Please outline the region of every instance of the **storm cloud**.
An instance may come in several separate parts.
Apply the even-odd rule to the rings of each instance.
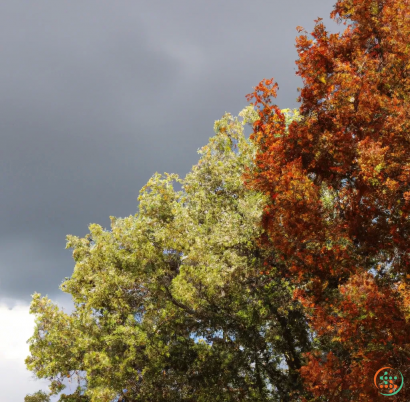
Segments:
[[[84,237],[91,222],[110,229],[109,216],[123,217],[136,214],[138,191],[155,172],[177,173],[184,177],[198,160],[197,149],[206,144],[213,134],[213,123],[227,111],[235,115],[248,104],[245,97],[263,79],[272,77],[280,84],[276,102],[280,108],[294,108],[299,106],[296,100],[302,81],[296,74],[296,26],[300,25],[311,33],[316,17],[322,17],[329,32],[341,32],[346,28],[329,19],[334,2],[329,0],[248,1],[238,0],[110,1],[104,0],[23,2],[8,0],[0,3],[0,253],[0,298],[4,311],[15,311],[17,319],[33,323],[33,318],[28,316],[28,305],[34,292],[38,292],[70,308],[70,297],[59,290],[60,283],[73,272],[74,263],[70,250],[65,250],[67,233]],[[0,400],[21,401],[30,388],[12,371],[5,373],[10,388],[0,388]],[[3,354],[3,362],[16,360]],[[16,302],[26,306],[16,308]]]

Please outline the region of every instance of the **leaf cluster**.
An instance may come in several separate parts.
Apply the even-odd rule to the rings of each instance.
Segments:
[[[287,280],[277,275],[280,263],[272,253],[264,254],[258,242],[263,230],[259,222],[267,199],[263,193],[245,188],[242,179],[245,168],[251,169],[256,150],[252,142],[244,138],[243,127],[246,123],[253,124],[258,117],[253,107],[249,106],[240,113],[242,122],[227,113],[214,124],[215,136],[199,151],[200,160],[183,180],[175,174],[155,174],[140,191],[138,214],[124,218],[111,217],[111,230],[104,230],[100,225],[91,224],[85,238],[67,235],[67,248],[72,248],[75,265],[73,275],[62,283],[61,289],[73,297],[75,311],[70,315],[66,314],[47,298],[34,293],[30,312],[36,316],[36,330],[29,341],[31,354],[26,360],[27,367],[39,378],[49,378],[51,395],[60,395],[60,401],[239,401],[290,401],[291,394],[303,392],[299,372],[302,352],[309,350],[309,335],[301,304],[292,298],[293,288]],[[68,396],[61,394],[65,387],[62,381],[77,377],[78,387],[76,393]],[[181,183],[182,191],[174,191],[174,182]]]

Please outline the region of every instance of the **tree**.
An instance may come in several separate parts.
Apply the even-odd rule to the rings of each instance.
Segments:
[[[39,391],[31,395],[27,395],[24,399],[24,402],[50,402],[50,397],[43,391]]]
[[[298,369],[302,367],[301,354],[311,349],[311,337],[301,304],[292,298],[293,289],[289,281],[276,274],[278,268],[265,262],[276,258],[271,249],[266,254],[257,243],[261,234],[260,217],[267,197],[261,192],[245,189],[242,179],[245,166],[251,167],[256,147],[243,136],[243,124],[254,122],[259,117],[251,106],[240,112],[242,122],[228,114],[214,124],[215,135],[201,151],[201,160],[183,180],[174,174],[154,175],[140,193],[138,214],[125,218],[111,217],[111,232],[96,224],[89,225],[90,233],[83,238],[67,235],[67,248],[73,248],[73,257],[76,262],[73,275],[62,283],[61,289],[72,295],[76,310],[68,316],[47,298],[35,293],[29,311],[36,316],[36,329],[29,341],[31,354],[26,360],[27,367],[39,378],[49,378],[51,394],[58,395],[65,387],[62,380],[77,376],[79,383],[75,394],[68,396],[60,395],[60,401],[220,401],[292,401],[292,394],[305,395]],[[284,109],[288,124],[299,115]],[[174,191],[173,182],[181,183],[182,191]]]
[[[314,350],[304,355],[309,361],[301,370],[306,386],[318,401],[374,401],[379,393],[372,380],[376,371],[386,365],[399,369],[405,378],[410,378],[410,253],[410,136],[409,102],[410,78],[410,2],[406,0],[339,0],[330,16],[339,22],[353,21],[342,34],[328,34],[319,18],[312,33],[315,41],[302,34],[297,38],[298,72],[304,83],[300,97],[300,120],[292,122],[287,130],[283,113],[272,101],[278,86],[271,80],[263,80],[248,97],[258,109],[259,118],[254,124],[254,132],[251,137],[257,146],[254,169],[245,175],[247,187],[265,194],[270,198],[263,212],[264,248],[275,250],[282,260],[281,275],[297,287],[293,296],[305,306],[310,325],[315,335]],[[403,389],[396,400],[409,400],[410,391]]]

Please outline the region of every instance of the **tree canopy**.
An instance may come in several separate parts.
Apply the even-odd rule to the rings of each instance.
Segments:
[[[244,188],[242,177],[245,167],[251,167],[256,147],[244,136],[243,125],[254,122],[258,117],[253,107],[249,106],[240,113],[242,122],[228,114],[214,124],[215,135],[200,152],[200,161],[183,180],[174,174],[155,174],[140,192],[138,214],[125,218],[111,217],[111,232],[96,224],[89,225],[90,233],[83,238],[67,235],[67,248],[72,248],[76,263],[73,275],[62,283],[61,289],[72,295],[76,310],[68,316],[47,298],[34,293],[30,311],[37,316],[35,333],[30,340],[30,355],[26,360],[27,367],[39,377],[50,379],[52,394],[60,394],[60,401],[240,401],[291,401],[291,394],[302,390],[300,378],[301,354],[310,350],[311,337],[300,303],[292,299],[293,290],[288,280],[274,275],[274,268],[263,265],[267,257],[257,243],[261,233],[260,219],[266,198],[262,193]],[[74,395],[64,395],[62,380],[76,376],[82,381]],[[289,123],[298,117],[298,111],[284,110]],[[179,181],[183,190],[175,191],[172,185]]]
[[[247,98],[254,101],[235,118],[227,113],[214,124],[215,136],[200,151],[200,160],[183,180],[177,174],[154,175],[140,192],[138,213],[126,218],[111,217],[111,231],[93,223],[85,237],[67,236],[67,248],[73,248],[74,274],[63,282],[60,289],[72,295],[76,310],[68,316],[46,297],[34,293],[30,311],[37,316],[26,365],[37,377],[50,379],[50,394],[59,396],[61,401],[281,401],[286,402],[375,401],[380,393],[390,395],[397,391],[397,383],[374,377],[380,368],[390,367],[410,379],[410,137],[409,100],[410,78],[410,0],[338,0],[330,16],[339,22],[352,22],[342,34],[329,34],[318,18],[310,41],[304,33],[296,39],[298,73],[303,79],[298,110],[281,109],[271,102],[279,85],[271,80],[263,80]],[[77,376],[80,382],[74,395],[64,395],[62,380]],[[42,392],[26,397],[26,402],[47,402],[48,396]],[[395,401],[409,401],[409,391],[406,386],[395,395]],[[249,122],[254,129],[249,139],[245,138],[242,127]],[[183,190],[174,190],[174,183],[180,183]]]
[[[372,377],[381,367],[391,366],[410,379],[410,266],[410,220],[410,136],[409,102],[410,76],[410,2],[398,0],[337,1],[332,15],[339,22],[353,21],[341,36],[328,33],[318,18],[313,33],[314,41],[301,34],[297,39],[298,73],[305,84],[301,91],[300,121],[293,122],[286,131],[285,118],[277,106],[272,104],[272,97],[276,97],[277,83],[264,79],[247,98],[255,100],[260,118],[255,122],[252,137],[257,143],[256,169],[246,177],[249,187],[267,194],[269,201],[262,218],[267,246],[279,253],[283,262],[282,276],[289,279],[296,288],[295,297],[304,304],[311,328],[315,331],[317,344],[306,356],[310,362],[301,370],[307,387],[319,401],[374,401],[379,391],[373,384]],[[410,394],[404,390],[395,397],[407,400]]]

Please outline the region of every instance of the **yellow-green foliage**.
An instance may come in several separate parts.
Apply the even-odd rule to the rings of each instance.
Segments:
[[[64,388],[62,379],[76,375],[86,383],[72,397],[60,396],[60,400],[108,402],[126,395],[127,401],[198,401],[277,400],[299,386],[294,381],[295,370],[285,371],[280,361],[293,361],[307,343],[306,329],[297,305],[293,303],[289,283],[274,278],[275,266],[263,266],[264,253],[257,243],[262,233],[260,223],[265,196],[245,189],[242,178],[246,166],[251,168],[255,147],[243,135],[243,125],[254,123],[259,117],[251,105],[239,113],[242,122],[227,113],[214,124],[215,136],[199,151],[200,159],[183,180],[175,174],[154,174],[140,192],[138,214],[124,218],[111,217],[111,232],[94,223],[89,226],[90,233],[83,238],[67,235],[67,248],[73,248],[74,274],[63,282],[60,289],[72,295],[76,308],[72,315],[65,314],[47,299],[34,294],[30,312],[37,316],[35,334],[29,339],[31,355],[26,359],[27,367],[40,378],[49,378],[51,394],[59,394]],[[175,192],[173,185],[177,181],[183,189]],[[289,325],[283,317],[290,317]]]

